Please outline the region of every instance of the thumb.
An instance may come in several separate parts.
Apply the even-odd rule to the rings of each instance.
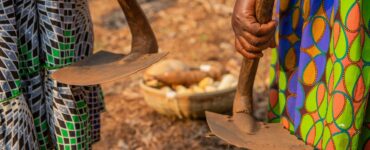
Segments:
[[[271,48],[276,48],[277,46],[276,39],[274,35],[273,37],[270,41],[269,46]]]

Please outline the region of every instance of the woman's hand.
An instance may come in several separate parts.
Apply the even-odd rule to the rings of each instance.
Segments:
[[[236,0],[236,2],[232,19],[232,23],[233,29],[235,33],[236,38],[235,39],[235,44],[236,50],[240,53],[245,57],[251,59],[259,58],[263,56],[262,51],[271,46],[275,44],[274,38],[276,26],[277,25],[275,21],[271,21],[265,24],[261,24],[257,21],[255,12],[255,8],[256,0]]]

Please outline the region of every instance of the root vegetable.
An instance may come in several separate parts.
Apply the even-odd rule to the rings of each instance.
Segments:
[[[214,80],[212,78],[208,77],[205,78],[199,82],[198,86],[203,89],[204,89],[209,86],[211,86],[214,82]]]
[[[172,87],[177,91],[187,90],[187,88],[181,85],[176,85]]]
[[[204,93],[204,90],[198,86],[194,85],[192,86],[191,87],[192,91],[195,93]]]
[[[158,88],[164,85],[157,80],[149,80],[145,82],[145,84],[151,87]]]
[[[174,86],[174,90],[175,89],[177,94],[190,94],[193,92],[191,90],[181,85],[176,85],[178,86]]]
[[[223,76],[219,86],[218,85],[218,90],[226,89],[232,87],[234,83],[238,81],[237,80],[233,75],[229,74]]]
[[[212,92],[217,91],[217,88],[214,86],[207,86],[205,89],[206,92]]]
[[[180,71],[176,71],[174,72],[166,73],[161,75],[155,76],[153,77],[156,79],[166,84],[171,85],[191,85],[200,81],[204,78],[207,77],[207,73],[200,71],[185,71],[187,72]]]
[[[182,62],[178,60],[169,59],[167,60],[161,61],[153,65],[152,67],[148,68],[146,72],[145,73],[145,77],[149,77],[149,78],[154,76],[161,75],[168,72],[179,71],[184,71],[189,70],[189,67],[185,64]]]
[[[165,93],[172,92],[175,92],[169,87],[164,87],[159,90]]]
[[[182,85],[189,86],[193,84],[197,84],[202,80],[207,77],[214,78],[212,79],[219,80],[224,72],[225,71],[223,66],[219,63],[215,62],[209,62],[206,64],[201,65],[199,68],[195,69],[191,69],[183,63],[181,61],[175,60],[165,60],[153,66],[147,70],[145,76],[144,75],[145,80],[154,79],[159,80],[159,81],[168,85]]]
[[[156,76],[154,76],[154,78],[166,84],[171,85],[190,85],[199,83],[201,80],[207,77],[213,78],[217,78],[219,77],[221,72],[215,72],[209,71],[211,72],[205,72],[197,70],[192,70],[194,71],[177,71],[171,72]]]

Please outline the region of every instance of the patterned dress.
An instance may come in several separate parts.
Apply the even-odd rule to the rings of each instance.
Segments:
[[[370,106],[368,102],[370,82],[370,0],[279,0],[276,9],[279,21],[278,44],[277,48],[273,50],[272,64],[270,68],[271,87],[269,111],[268,118],[273,122],[282,122],[285,128],[308,144],[318,149],[333,149],[337,150],[348,149],[370,149]]]
[[[90,149],[92,143],[99,140],[100,118],[100,113],[103,109],[103,99],[100,86],[72,86],[59,83],[50,78],[50,74],[60,68],[85,58],[92,53],[93,42],[92,27],[87,0],[66,0],[62,1],[52,0],[0,0],[0,149],[10,150],[49,149]]]

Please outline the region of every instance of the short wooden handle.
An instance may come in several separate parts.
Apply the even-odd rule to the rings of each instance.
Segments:
[[[158,51],[158,46],[156,38],[154,33],[145,15],[140,6],[137,2],[136,0],[118,0],[119,3],[126,17],[132,36],[132,52],[143,53],[157,53]]]
[[[248,59],[244,58],[242,64],[240,73],[239,80],[235,102],[234,102],[234,107],[240,107],[235,105],[239,105],[236,103],[241,103],[245,108],[247,112],[253,112],[253,88],[255,77],[257,71],[259,60],[260,59]],[[274,0],[256,0],[256,18],[259,23],[268,23],[272,18],[272,14],[273,10]],[[234,110],[237,111],[239,110]]]

